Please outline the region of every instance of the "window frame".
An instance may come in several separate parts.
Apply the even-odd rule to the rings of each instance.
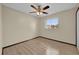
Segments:
[[[50,18],[45,20],[45,28],[50,29],[52,29],[52,26],[54,27],[58,27],[59,25],[59,17],[53,17],[55,18]],[[50,25],[47,25],[47,21],[49,20],[53,20],[56,19],[58,20],[58,24],[54,25],[53,26],[52,24],[50,28],[47,27],[50,26]]]

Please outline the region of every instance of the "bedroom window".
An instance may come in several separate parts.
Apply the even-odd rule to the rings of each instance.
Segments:
[[[46,20],[46,28],[48,29],[57,28],[57,27],[59,23],[59,19],[57,18],[54,18]]]

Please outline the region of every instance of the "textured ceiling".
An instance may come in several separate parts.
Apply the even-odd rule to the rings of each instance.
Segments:
[[[12,8],[19,11],[26,13],[30,15],[39,17],[46,16],[59,12],[70,9],[76,7],[77,4],[75,3],[6,3],[2,4],[8,7],[11,8]],[[43,7],[47,5],[49,5],[51,7],[47,10],[45,10],[49,13],[46,15],[44,14],[40,16],[38,16],[34,13],[28,13],[34,10],[29,6],[31,5],[35,5],[36,6],[41,5]]]

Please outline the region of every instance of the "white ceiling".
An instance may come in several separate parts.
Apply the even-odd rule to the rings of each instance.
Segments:
[[[26,13],[30,15],[40,17],[40,16],[38,16],[34,13],[28,13],[34,10],[29,6],[31,5],[35,5],[36,6],[41,5],[43,7],[47,5],[49,5],[51,7],[47,10],[45,10],[49,13],[47,15],[43,14],[44,15],[41,15],[41,17],[44,16],[46,16],[59,12],[70,9],[76,7],[77,4],[75,3],[6,3],[2,4],[8,7],[11,8],[12,8],[19,11]]]

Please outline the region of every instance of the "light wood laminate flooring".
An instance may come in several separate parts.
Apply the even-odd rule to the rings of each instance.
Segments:
[[[51,40],[46,39],[41,37],[38,38],[34,39],[18,44],[7,48],[6,47],[3,51],[4,55],[78,55],[79,54],[76,48],[76,46],[66,44],[58,42]]]

